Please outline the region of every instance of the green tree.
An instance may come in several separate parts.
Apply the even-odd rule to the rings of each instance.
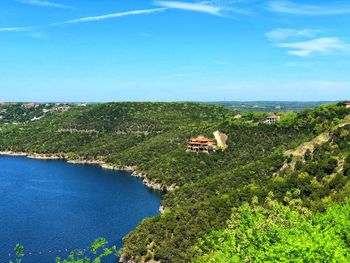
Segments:
[[[80,249],[72,251],[69,255],[67,259],[62,259],[58,257],[56,259],[56,263],[101,263],[103,259],[110,256],[114,256],[116,259],[119,254],[119,252],[116,247],[117,246],[107,247],[108,243],[106,239],[102,238],[97,238],[92,244],[89,248],[89,249],[85,251]]]
[[[24,255],[24,249],[23,245],[19,244],[16,244],[15,248],[14,249],[16,257],[16,261],[14,262],[19,263],[23,262],[22,261],[22,259]],[[11,263],[13,263],[12,259],[10,262]]]
[[[202,263],[274,262],[349,262],[350,256],[349,236],[350,224],[349,218],[350,208],[350,202],[349,198],[343,205],[335,204],[331,205],[324,214],[313,214],[303,207],[300,199],[293,199],[290,195],[285,198],[286,205],[276,202],[271,195],[267,198],[265,207],[257,205],[256,199],[251,206],[246,203],[238,209],[234,209],[226,230],[222,231],[216,231],[200,240],[196,250],[200,255],[195,262]]]

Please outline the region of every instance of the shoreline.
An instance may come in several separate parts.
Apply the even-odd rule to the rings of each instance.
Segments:
[[[137,171],[137,166],[115,166],[106,162],[97,160],[72,160],[68,158],[67,154],[43,154],[22,152],[4,151],[0,151],[0,156],[26,157],[31,159],[46,160],[64,160],[70,164],[80,164],[93,165],[97,165],[104,169],[119,171],[129,172],[131,176],[140,178],[145,186],[153,190],[167,192],[175,190],[177,186],[163,186],[159,183],[153,182],[149,179],[148,179],[146,175]],[[162,214],[163,210],[160,208],[159,210]]]

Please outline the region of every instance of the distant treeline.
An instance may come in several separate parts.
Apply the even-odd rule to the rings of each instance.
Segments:
[[[286,112],[291,111],[295,112],[300,111],[306,109],[313,109],[320,105],[338,103],[333,101],[326,101],[304,102],[292,101],[288,102],[284,101],[251,101],[247,102],[239,101],[220,101],[218,102],[208,102],[208,104],[212,104],[221,105],[229,109],[230,109],[242,112]]]

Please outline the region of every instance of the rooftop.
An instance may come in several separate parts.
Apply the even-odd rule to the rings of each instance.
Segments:
[[[271,115],[267,117],[270,118],[275,118],[276,119],[280,118],[280,115]]]

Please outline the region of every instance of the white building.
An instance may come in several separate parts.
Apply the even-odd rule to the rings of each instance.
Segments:
[[[36,116],[31,119],[32,123],[34,121],[40,120],[42,117],[43,116],[37,117]]]
[[[265,122],[269,124],[276,123],[279,119],[280,121],[281,116],[277,115],[271,115],[268,117],[267,118]]]

